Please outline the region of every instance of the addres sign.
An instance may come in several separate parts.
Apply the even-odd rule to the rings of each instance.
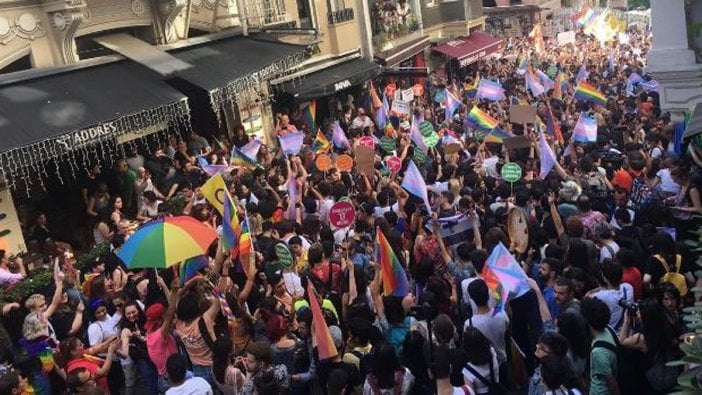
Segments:
[[[70,133],[56,139],[55,141],[59,146],[65,150],[72,150],[95,142],[94,140],[102,137],[116,134],[118,130],[116,122],[108,122],[85,129]]]

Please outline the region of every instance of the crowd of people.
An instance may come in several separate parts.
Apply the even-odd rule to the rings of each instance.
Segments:
[[[215,241],[209,252],[209,264],[193,279],[182,284],[175,270],[132,270],[119,259],[120,248],[140,224],[177,210],[216,230],[223,225],[222,215],[199,187],[207,180],[199,156],[211,165],[228,165],[230,147],[195,133],[144,153],[134,149],[115,163],[115,180],[106,180],[96,165],[82,185],[86,214],[93,220],[94,243],[109,243],[109,252],[96,258],[80,275],[71,267],[71,256],[56,258],[52,289],[1,305],[4,327],[0,326],[0,394],[31,394],[352,394],[662,394],[674,387],[681,368],[664,365],[681,357],[679,342],[689,339],[680,309],[693,300],[695,253],[683,243],[700,224],[700,141],[691,141],[681,149],[670,114],[661,111],[657,93],[627,84],[632,73],[642,74],[650,39],[647,33],[631,31],[628,43],[600,43],[578,32],[577,45],[558,46],[550,42],[538,53],[528,39],[511,42],[502,57],[480,62],[478,76],[502,83],[506,100],[477,100],[459,92],[476,82],[473,74],[462,80],[447,81],[433,74],[426,82],[423,96],[415,96],[412,113],[431,123],[443,138],[423,154],[410,134],[411,117],[389,116],[392,128],[375,124],[370,93],[356,98],[357,108],[343,108],[336,119],[318,120],[321,126],[337,120],[350,145],[332,144],[327,155],[355,154],[362,136],[376,138],[374,172],[318,170],[313,142],[316,133],[298,112],[281,115],[275,133],[281,135],[300,130],[307,134],[302,152],[285,156],[274,144],[262,145],[256,155],[257,167],[234,167],[223,174],[241,221],[248,220],[255,252],[244,263]],[[547,176],[540,178],[539,138],[532,124],[510,124],[507,111],[512,100],[536,106],[538,114],[551,111],[565,141],[548,136],[557,161]],[[502,244],[507,247],[528,276],[529,290],[500,303],[484,273],[489,255]],[[535,68],[546,72],[552,65],[568,76],[569,86],[560,100],[550,91],[535,97],[527,90],[516,59],[526,54]],[[474,105],[499,120],[501,129],[532,141],[522,148],[507,149],[504,144],[487,142],[463,121]],[[409,291],[404,296],[386,295],[377,250],[377,231],[386,237],[407,278]],[[571,99],[581,66],[607,99],[606,106]],[[317,298],[337,354],[321,359],[310,298]],[[21,258],[0,252],[0,285],[6,288],[28,276]],[[417,161],[429,194],[429,206],[400,185],[411,160]],[[597,121],[597,142],[584,144],[570,138],[580,112],[590,112]],[[329,219],[332,206],[343,199],[355,207],[355,222],[347,228],[335,229]],[[451,119],[444,119],[446,101],[433,99],[450,86],[457,86],[462,104]],[[500,170],[506,162],[518,163],[524,176],[513,184],[503,181]],[[514,211],[527,220],[522,236],[511,231]],[[230,142],[240,148],[252,140],[240,128]],[[385,165],[388,156],[397,156],[402,164],[398,172]],[[449,229],[457,223],[468,223],[459,239]],[[444,136],[461,149],[445,150]],[[406,81],[397,81],[396,89],[410,88]]]

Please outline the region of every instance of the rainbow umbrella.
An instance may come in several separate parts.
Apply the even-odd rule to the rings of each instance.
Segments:
[[[193,257],[206,254],[209,247],[217,237],[216,231],[204,225],[192,217],[186,216],[167,217],[151,221],[143,226],[133,234],[129,238],[119,252],[118,257],[130,268],[165,268]]]

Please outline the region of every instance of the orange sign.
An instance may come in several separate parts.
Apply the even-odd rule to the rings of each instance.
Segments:
[[[330,158],[327,154],[319,154],[315,162],[316,166],[320,171],[324,172],[328,170],[332,167],[332,162]]]
[[[354,162],[352,157],[348,155],[344,154],[338,157],[336,161],[336,167],[337,167],[339,171],[346,172],[350,171],[353,167]]]

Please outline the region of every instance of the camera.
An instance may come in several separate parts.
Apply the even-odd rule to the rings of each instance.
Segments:
[[[635,302],[631,302],[625,299],[620,299],[618,303],[619,306],[625,309],[626,312],[631,315],[635,315],[639,309],[639,304]]]

